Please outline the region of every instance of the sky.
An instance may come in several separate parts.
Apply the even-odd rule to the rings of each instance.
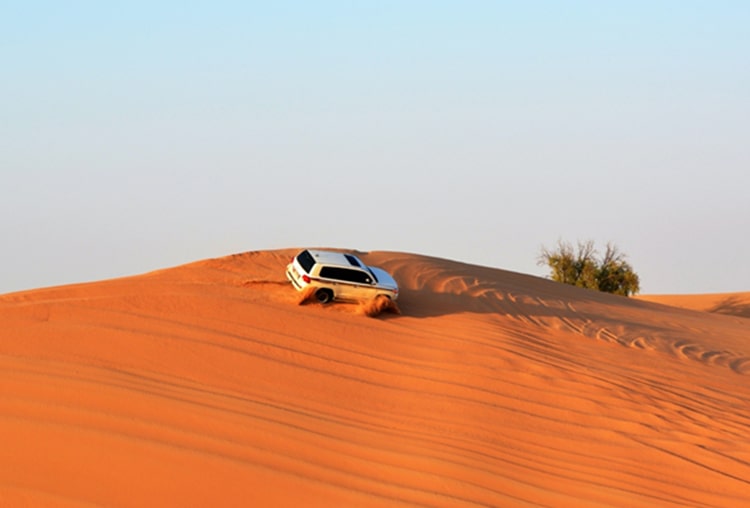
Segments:
[[[313,246],[410,252],[542,276],[549,271],[536,263],[543,245],[590,240],[603,249],[607,242],[616,243],[640,277],[642,294],[683,294],[750,291],[750,3],[743,0],[575,1],[222,1],[0,1],[0,293],[125,276],[246,251]]]

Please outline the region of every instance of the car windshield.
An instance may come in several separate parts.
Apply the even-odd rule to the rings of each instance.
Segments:
[[[373,279],[376,283],[379,283],[379,281],[375,274],[371,269],[369,266],[367,267],[366,267],[368,272],[372,275]]]

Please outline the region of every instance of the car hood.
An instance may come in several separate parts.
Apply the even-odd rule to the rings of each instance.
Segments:
[[[389,273],[382,269],[375,267],[370,266],[368,267],[376,277],[378,281],[378,286],[394,290],[398,290],[398,285],[394,279]]]

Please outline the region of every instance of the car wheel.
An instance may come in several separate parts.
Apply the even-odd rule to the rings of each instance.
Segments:
[[[323,304],[328,303],[333,300],[333,292],[328,289],[320,289],[316,291],[315,296],[318,302],[323,303]]]

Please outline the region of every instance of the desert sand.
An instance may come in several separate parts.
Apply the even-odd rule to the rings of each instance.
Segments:
[[[386,252],[359,253],[366,262],[388,269],[401,285],[400,314],[385,313],[373,318],[355,304],[297,304],[298,295],[284,277],[284,268],[296,249],[238,254],[126,278],[0,295],[0,437],[0,506],[85,506],[528,507],[750,507],[750,294],[628,299],[565,286],[541,278],[418,255]]]
[[[689,309],[721,314],[738,316],[750,318],[750,292],[744,293],[727,293],[684,295],[637,295],[636,298],[646,301],[658,302],[667,305]]]

